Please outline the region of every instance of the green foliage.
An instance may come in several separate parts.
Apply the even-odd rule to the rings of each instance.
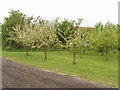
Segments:
[[[96,48],[103,47],[107,50],[110,50],[118,47],[118,30],[117,26],[114,25],[110,23],[107,23],[102,30],[102,32],[98,27],[97,31],[98,29],[97,33],[95,30],[94,37],[94,44]]]
[[[66,43],[66,47],[69,48],[69,49],[72,53],[74,50],[76,54],[77,53],[84,50],[88,47],[90,46],[92,40],[91,36],[91,32],[86,30],[78,30],[80,29],[76,30],[76,32],[74,34],[74,39],[72,36],[68,38],[70,39],[65,41],[68,43]]]
[[[41,49],[45,51],[45,53],[47,49],[52,47],[56,48],[61,47],[68,48],[74,55],[74,59],[75,61],[75,56],[78,52],[82,52],[84,50],[88,47],[90,47],[90,46],[94,48],[99,49],[103,52],[102,53],[106,52],[106,55],[109,50],[117,49],[118,47],[118,29],[119,25],[115,25],[109,22],[104,25],[100,22],[95,25],[95,29],[94,32],[90,32],[90,29],[88,28],[84,30],[80,30],[80,24],[81,24],[83,19],[72,20],[64,19],[62,22],[59,17],[52,21],[45,20],[43,19],[39,16],[35,18],[33,16],[29,17],[19,11],[20,10],[16,11],[11,10],[9,17],[5,17],[5,21],[2,25],[1,27],[2,33],[3,48],[8,48],[12,47],[16,48],[32,49],[32,48],[37,49]]]
[[[83,51],[84,50],[89,46],[91,45],[92,38],[92,34],[89,29],[84,30],[80,30],[79,27],[82,21],[82,19],[78,19],[78,21],[72,20],[70,25],[67,26],[69,27],[65,27],[66,29],[66,31],[63,31],[63,34],[59,33],[59,35],[63,38],[66,43],[65,45],[63,44],[62,43],[63,47],[70,49],[69,50],[73,55],[73,64],[76,64],[76,54]],[[72,29],[71,27],[72,24]]]
[[[36,32],[35,39],[35,47],[38,49],[42,49],[45,53],[45,59],[47,59],[47,52],[48,48],[50,48],[53,44],[54,46],[55,42],[57,39],[55,31],[56,30],[52,27],[50,22],[48,23],[47,21],[47,23],[41,26],[39,25],[35,25],[34,30]]]
[[[73,37],[73,35],[81,23],[82,21],[82,19],[78,19],[78,22],[77,22],[74,20],[69,21],[68,19],[64,19],[62,22],[58,23],[57,28],[57,33],[58,39],[63,43],[61,44],[65,44],[67,42],[63,39],[66,38],[67,39],[72,35]],[[64,34],[64,32],[65,32],[65,33]],[[64,37],[64,38],[63,38],[63,37]]]
[[[22,26],[22,29],[20,25],[17,25],[14,29],[13,27],[13,31],[9,32],[9,34],[10,38],[7,39],[15,41],[18,45],[22,46],[27,52],[27,56],[28,54],[28,50],[31,50],[29,49],[34,48],[34,44],[36,37],[35,39],[36,33],[33,28],[32,26],[25,24],[26,25]]]
[[[36,36],[35,46],[40,49],[41,48],[45,49],[46,47],[46,49],[50,47],[54,42],[56,38],[55,29],[47,25],[42,26],[36,25],[34,28],[35,32],[36,30],[36,34],[35,38]]]
[[[26,24],[22,26],[22,29],[20,25],[18,25],[14,28],[13,26],[13,32],[12,30],[9,34],[10,38],[7,39],[15,41],[18,45],[20,45],[25,49],[26,49],[28,55],[28,50],[32,49],[33,48],[41,49],[44,50],[46,55],[47,55],[46,53],[47,49],[51,47],[52,44],[53,46],[56,39],[57,39],[56,36],[55,29],[52,27],[50,21],[49,23],[47,22],[42,25],[38,23],[36,23],[33,27],[33,24],[31,25]]]
[[[12,10],[8,13],[10,14],[9,17],[5,17],[4,19],[4,23],[3,23],[1,28],[2,30],[2,42],[3,48],[14,48],[18,46],[17,43],[16,44],[13,40],[9,40],[6,38],[10,38],[9,33],[9,32],[14,31],[13,28],[14,28],[18,25],[22,28],[23,25],[26,24],[31,24],[33,17],[27,17],[23,12],[22,14],[19,10],[15,11],[17,10]]]
[[[103,51],[106,52],[107,55],[107,52],[111,50],[119,48],[118,47],[118,27],[117,26],[113,24],[108,22],[109,23],[104,24],[106,25],[100,24],[99,24],[98,28],[97,26],[94,32],[94,36],[93,45],[96,49],[102,48]],[[107,58],[106,59],[107,61]]]
[[[21,31],[21,27],[19,25],[15,27],[13,33],[11,32],[10,34],[11,36],[14,35],[12,39],[16,41],[17,43],[22,44],[23,47],[33,48],[35,37],[36,33],[34,32],[33,27],[30,26],[25,24],[22,29]]]

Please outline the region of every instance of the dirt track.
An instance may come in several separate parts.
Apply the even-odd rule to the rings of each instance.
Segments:
[[[3,58],[2,65],[3,70],[2,73],[3,82],[2,80],[3,88],[106,88],[108,87],[99,84],[93,83],[83,80],[79,79],[75,77],[59,74],[53,72],[45,71],[40,69],[34,68],[30,66],[23,64],[10,60]]]

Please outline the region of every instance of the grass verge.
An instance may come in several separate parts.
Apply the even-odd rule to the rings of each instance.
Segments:
[[[80,57],[79,53],[76,57],[76,60],[77,64],[73,65],[72,62],[73,58],[72,54],[65,50],[55,51],[48,51],[48,58],[46,61],[44,58],[44,54],[41,50],[40,52],[36,51],[32,51],[29,56],[26,56],[26,52],[22,51],[7,51],[3,50],[3,57],[5,57],[22,63],[30,65],[34,67],[50,70],[52,71],[66,74],[76,76],[83,79],[94,82],[98,83],[112,87],[118,87],[118,53],[115,53],[111,52],[107,55],[109,55],[108,61],[106,62],[103,56],[99,55],[101,54],[93,50],[87,50],[83,58],[80,58]]]

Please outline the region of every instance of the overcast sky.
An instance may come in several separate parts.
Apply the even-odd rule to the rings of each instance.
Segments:
[[[111,21],[112,23],[117,24],[118,22],[118,1],[120,0],[1,0],[0,3],[0,23],[3,23],[4,19],[4,17],[9,16],[9,13],[10,9],[17,10],[19,10],[24,13],[28,15],[29,16],[33,15],[34,16],[40,16],[45,19],[51,20],[54,19],[59,16],[60,17],[70,19],[83,18],[83,22],[81,26],[87,26],[93,27],[96,22],[102,21],[104,23],[108,21]]]

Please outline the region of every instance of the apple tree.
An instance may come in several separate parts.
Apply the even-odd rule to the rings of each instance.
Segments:
[[[45,24],[41,26],[39,25],[35,25],[34,29],[36,32],[36,36],[34,37],[36,37],[35,41],[34,45],[35,43],[36,48],[41,49],[44,51],[45,59],[47,59],[47,51],[54,43],[56,39],[56,35],[55,30],[53,27],[48,24]]]
[[[88,30],[84,30],[84,31],[79,29],[79,27],[82,21],[82,19],[78,19],[78,21],[73,20],[72,23],[74,27],[73,29],[69,30],[69,32],[71,31],[72,33],[72,30],[75,30],[73,34],[69,35],[69,37],[67,37],[67,38],[63,36],[60,34],[58,34],[62,36],[61,37],[65,40],[66,44],[62,46],[68,49],[73,55],[73,64],[76,64],[76,57],[77,53],[81,52],[87,48],[90,44],[92,37],[91,39],[91,34]],[[62,33],[64,33],[65,36],[66,34],[67,33],[68,33],[67,31]]]
[[[102,48],[103,52],[104,50],[105,55],[105,59],[107,62],[108,58],[108,54],[107,56],[108,52],[108,51],[118,48],[118,29],[117,25],[112,24],[112,23],[109,22],[104,25],[103,26],[102,30],[98,30],[101,28],[97,28],[97,33],[95,30],[94,34],[94,38],[93,43],[94,41],[93,46],[97,49]]]
[[[36,37],[36,32],[34,30],[32,26],[26,24],[22,27],[22,29],[20,25],[17,25],[14,29],[13,27],[13,31],[11,31],[9,35],[10,35],[10,38],[7,39],[13,40],[20,45],[26,50],[28,56],[28,52],[30,49],[35,47],[34,44],[36,38],[35,35]]]

